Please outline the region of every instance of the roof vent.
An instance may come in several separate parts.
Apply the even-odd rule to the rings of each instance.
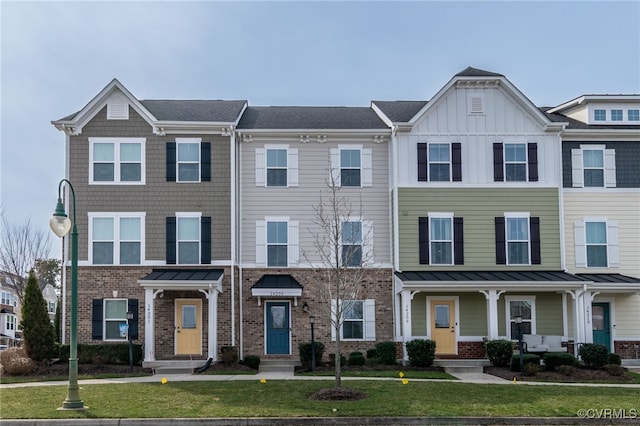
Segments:
[[[107,119],[112,120],[128,120],[129,116],[128,115],[129,110],[128,105],[126,99],[122,94],[118,93],[114,93],[107,101]]]
[[[481,96],[471,96],[469,99],[469,113],[472,114],[484,114],[484,98]]]

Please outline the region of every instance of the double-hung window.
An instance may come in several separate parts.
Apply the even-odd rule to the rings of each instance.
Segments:
[[[285,221],[269,221],[266,223],[267,231],[267,266],[272,267],[284,267],[288,266],[288,223]]]
[[[464,264],[464,252],[463,217],[454,217],[452,213],[434,213],[430,212],[428,216],[418,218],[419,259],[419,264],[444,265],[459,265]]]
[[[536,334],[535,311],[535,296],[506,296],[505,298],[507,318],[507,331],[509,339],[519,339],[519,331],[523,334]],[[517,324],[516,317],[520,317],[521,323]]]
[[[361,340],[364,336],[364,310],[363,301],[347,301],[343,306],[342,338],[345,339]]]
[[[3,291],[2,293],[1,291],[1,304],[6,305],[13,305],[12,301],[13,299],[11,293]]]
[[[529,264],[529,222],[528,217],[506,217],[507,260],[507,264]]]
[[[358,149],[340,149],[340,168],[341,186],[352,186],[361,187],[361,151]]]
[[[191,140],[187,139],[182,139],[176,138],[177,154],[177,182],[200,182],[200,139],[195,139]]]
[[[287,149],[266,149],[266,162],[267,182],[267,186],[271,187],[274,186],[287,186]]]
[[[127,325],[127,299],[104,299],[104,340],[109,341],[120,341],[127,340],[126,327],[121,327]]]
[[[145,152],[145,138],[111,138],[93,137],[89,138],[90,150],[90,184],[112,184],[116,183],[125,184],[144,184],[145,168],[144,162]]]
[[[585,222],[587,267],[606,267],[608,263],[607,260],[607,232],[606,222]]]
[[[17,324],[16,316],[12,314],[7,314],[6,317],[5,328],[7,331],[11,331],[16,330],[16,322]]]
[[[505,167],[505,181],[527,181],[527,167],[526,144],[512,144],[508,143],[504,145]]]
[[[196,264],[200,263],[200,238],[201,234],[200,227],[200,215],[196,216],[177,216],[177,264]]]
[[[290,219],[289,217],[266,217],[265,220],[256,220],[256,265],[260,266],[275,267],[290,267],[298,265],[299,261],[299,238],[298,233],[299,221]]]
[[[126,341],[128,337],[132,340],[138,339],[138,308],[139,304],[137,299],[115,298],[106,298],[104,299],[93,299],[91,315],[92,321],[92,339],[96,340],[111,341]]]
[[[365,341],[375,341],[375,299],[355,300],[351,300],[337,301],[333,298],[332,303],[332,321],[340,321],[340,340]],[[335,328],[331,326],[332,332],[332,340],[336,340]],[[339,310],[340,318],[336,318]]]
[[[584,187],[604,187],[604,150],[598,149],[585,149],[583,152]]]
[[[275,187],[293,187],[298,186],[298,148],[290,148],[287,144],[279,145],[274,144],[256,148],[255,153],[255,178],[256,186]]]
[[[114,265],[141,264],[144,258],[144,246],[143,242],[145,213],[90,213],[90,256],[92,264]]]
[[[607,149],[605,145],[593,144],[581,144],[579,148],[571,149],[572,167],[572,187],[616,187],[616,164],[615,149]]]
[[[429,217],[430,221],[429,229],[430,235],[430,256],[431,254],[430,264],[453,265],[453,217],[434,217],[430,215]]]
[[[458,181],[462,181],[461,147],[461,143],[430,142],[430,143],[417,143],[418,155],[418,181],[443,182]]]
[[[515,213],[505,213],[503,217],[495,217],[495,223],[496,245],[496,264],[519,265],[541,264],[540,217],[531,217],[528,212],[519,213]]]
[[[363,239],[363,235],[362,222],[358,221],[346,221],[342,223],[341,234],[341,260],[343,266],[352,267],[358,267],[362,265],[363,259],[363,249],[362,245]]]
[[[49,300],[47,304],[48,306],[48,313],[51,314],[55,314],[56,308],[56,302],[50,301]]]
[[[448,144],[434,143],[428,145],[428,165],[429,181],[435,182],[438,181],[442,181],[447,182],[451,180],[451,164],[450,145]]]
[[[369,148],[364,148],[359,145],[342,145],[337,148],[330,149],[331,171],[331,182],[337,186],[348,187],[367,187],[372,186],[373,181],[372,170],[372,150]]]
[[[493,150],[494,174],[494,181],[499,182],[505,181],[510,182],[524,182],[529,181],[533,182],[538,181],[538,166],[537,143],[534,142],[530,143],[493,143]]]
[[[605,217],[588,217],[574,223],[575,253],[576,267],[600,268],[619,267],[618,227],[617,221],[609,220]]]
[[[174,216],[166,217],[166,264],[211,264],[211,247],[212,235],[211,216],[204,216],[199,212],[179,212]]]

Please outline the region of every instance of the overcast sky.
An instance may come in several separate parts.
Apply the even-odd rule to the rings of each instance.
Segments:
[[[453,75],[469,66],[503,74],[538,106],[554,106],[584,94],[640,94],[640,1],[469,2],[283,2],[51,1],[37,2],[0,0],[1,28],[1,105],[0,196],[3,213],[12,224],[23,224],[29,217],[34,225],[48,229],[48,221],[55,207],[58,181],[64,177],[64,135],[49,123],[81,109],[115,76],[139,99],[246,99],[250,105],[311,105],[368,106],[371,100],[429,100]],[[57,239],[52,235],[52,257],[61,255]]]

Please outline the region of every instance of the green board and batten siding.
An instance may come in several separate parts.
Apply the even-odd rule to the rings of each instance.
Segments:
[[[557,188],[513,188],[497,187],[495,188],[402,188],[398,190],[399,218],[400,268],[405,271],[438,270],[452,269],[454,265],[442,266],[420,265],[418,257],[418,218],[432,212],[449,212],[464,219],[464,265],[455,265],[456,270],[561,270],[559,214],[559,197]],[[531,216],[540,218],[541,248],[542,264],[516,266],[496,265],[495,248],[495,217],[504,216],[504,212],[529,212]]]

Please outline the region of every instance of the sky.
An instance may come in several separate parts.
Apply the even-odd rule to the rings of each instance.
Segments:
[[[48,221],[55,208],[58,182],[65,177],[64,136],[50,122],[80,110],[115,77],[138,99],[246,99],[251,106],[279,105],[368,106],[372,100],[429,100],[457,73],[469,66],[503,74],[537,106],[555,106],[584,94],[640,94],[640,0],[619,2],[607,1],[496,1],[328,2],[292,1],[268,2],[172,1],[0,1],[0,207],[0,212],[12,226],[31,221],[32,226],[48,231]],[[51,233],[52,257],[60,257],[60,245]]]

